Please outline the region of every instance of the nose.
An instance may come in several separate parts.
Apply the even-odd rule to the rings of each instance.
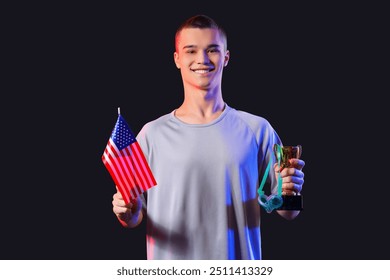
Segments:
[[[207,51],[199,51],[197,57],[197,61],[195,61],[199,64],[207,64],[209,61],[209,59]]]

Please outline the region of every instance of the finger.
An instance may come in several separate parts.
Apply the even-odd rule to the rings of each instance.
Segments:
[[[289,160],[289,161],[292,167],[296,168],[300,170],[302,170],[305,165],[305,162],[303,160],[294,158],[292,159]]]
[[[294,168],[289,167],[291,168],[286,168],[281,171],[280,174],[280,175],[283,179],[289,177],[293,177],[300,178],[302,181],[304,177],[304,172],[298,169]]]
[[[120,194],[117,193],[113,195],[113,197],[112,204],[117,206],[129,208],[129,209],[133,207],[133,203],[131,202],[130,202],[126,204],[126,203]]]
[[[115,192],[117,193],[114,193],[113,197],[119,199],[123,200],[123,198],[120,192]]]
[[[125,205],[124,199],[123,198],[121,194],[117,192],[117,194],[116,192],[113,196],[113,201],[114,201],[118,204]]]
[[[287,182],[289,183],[283,183],[282,186],[282,191],[285,191],[299,193],[302,191],[302,184],[298,184],[291,182]]]
[[[125,200],[121,200],[113,199],[112,201],[112,205],[115,206],[120,207],[127,208],[131,209],[131,207],[127,205],[126,204],[124,201]]]
[[[117,206],[118,205],[113,205],[113,211],[118,214],[121,213],[131,213],[131,209],[127,207]]]
[[[117,215],[128,215],[132,214],[131,209],[126,207],[122,207],[114,205],[113,208],[113,212]]]
[[[124,199],[122,195],[118,190],[113,196],[113,198],[114,200],[123,201],[123,205],[125,205],[129,207],[132,207],[136,200],[134,199],[132,199],[127,205],[124,201]],[[121,204],[122,206],[122,203]]]
[[[297,195],[297,193],[293,191],[288,190],[284,190],[283,192],[282,190],[282,195],[293,195],[293,196]]]
[[[118,197],[119,198],[123,199],[122,195],[117,186],[115,186],[116,188],[116,194]]]
[[[286,177],[282,177],[282,183],[293,183],[303,185],[304,181],[304,178],[303,177],[295,176],[284,176]]]
[[[279,163],[275,163],[274,166],[274,170],[277,174],[278,173],[282,170],[281,169],[278,164]]]

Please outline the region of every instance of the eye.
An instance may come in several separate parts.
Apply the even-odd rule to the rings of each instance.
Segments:
[[[195,52],[195,50],[189,49],[185,51],[187,52],[186,53],[190,54],[194,54]]]
[[[215,48],[211,48],[213,49],[209,49],[208,52],[210,53],[214,53],[219,52],[219,49]]]

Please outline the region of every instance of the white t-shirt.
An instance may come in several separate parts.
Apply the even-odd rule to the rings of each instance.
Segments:
[[[158,185],[145,192],[145,216],[147,220],[147,259],[261,259],[260,207],[257,198],[257,190],[269,160],[274,160],[272,149],[274,143],[282,144],[279,137],[267,120],[255,115],[234,109],[226,105],[225,109],[218,118],[207,124],[187,124],[175,117],[174,111],[146,124],[138,134],[137,139],[148,161]],[[263,191],[277,193],[277,184],[272,167]]]

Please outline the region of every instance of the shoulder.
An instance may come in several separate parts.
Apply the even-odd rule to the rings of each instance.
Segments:
[[[257,132],[257,131],[266,129],[267,130],[273,130],[273,128],[270,122],[265,118],[259,115],[254,114],[249,112],[237,109],[231,108],[232,115],[244,123],[252,129],[252,131]]]
[[[137,136],[138,140],[148,137],[148,135],[157,133],[165,126],[169,123],[172,118],[172,112],[171,112],[158,117],[158,118],[148,122],[143,126]]]
[[[231,116],[237,124],[235,127],[242,127],[244,126],[250,130],[255,138],[258,144],[267,146],[271,143],[279,143],[280,139],[277,133],[269,121],[265,118],[261,116],[241,110],[231,108]]]

